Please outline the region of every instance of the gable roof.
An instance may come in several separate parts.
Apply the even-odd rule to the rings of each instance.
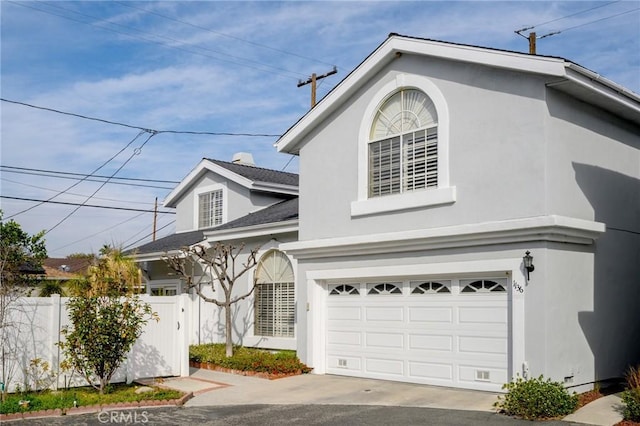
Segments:
[[[294,186],[298,186],[299,180],[298,174],[288,172],[280,171],[242,164],[229,162],[207,158],[207,160],[216,164],[230,171],[253,181],[268,183]]]
[[[596,105],[635,123],[640,124],[640,95],[633,92],[583,67],[559,57],[536,55],[509,51],[400,35],[391,33],[387,39],[337,85],[317,104],[279,138],[275,145],[280,152],[298,154],[299,145],[307,134],[354,94],[357,90],[384,67],[404,53],[441,58],[453,61],[471,63],[552,77],[553,81],[549,85],[588,103]]]
[[[203,158],[198,164],[171,192],[164,201],[165,207],[175,207],[178,201],[189,189],[192,184],[208,172],[212,172],[253,191],[267,192],[281,194],[291,196],[297,196],[298,192],[298,176],[297,174],[218,160]]]
[[[290,232],[291,227],[287,227],[279,230],[279,226],[296,220],[295,227],[297,230],[298,208],[298,197],[293,199],[282,201],[262,209],[216,227],[209,228],[193,231],[173,234],[143,245],[130,251],[135,256],[162,253],[178,250],[183,247],[195,245],[206,241],[208,236],[236,233],[239,231],[251,231],[258,227],[269,226],[270,233],[277,233],[280,231]]]

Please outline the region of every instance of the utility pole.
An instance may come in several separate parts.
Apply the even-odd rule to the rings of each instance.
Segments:
[[[531,32],[528,37],[529,43],[529,54],[535,55],[536,53],[536,32]]]
[[[297,87],[301,87],[307,84],[311,84],[311,108],[315,107],[316,102],[316,98],[317,80],[322,79],[329,76],[337,73],[337,68],[334,66],[332,71],[319,76],[313,73],[310,78],[305,81],[299,80],[297,86]]]
[[[537,39],[536,32],[530,32],[528,36],[528,37],[523,35],[522,32],[525,31],[533,29],[535,27],[526,27],[519,30],[514,31],[514,32],[522,37],[527,38],[529,43],[529,54],[534,55],[536,54],[536,41]]]
[[[155,241],[156,239],[157,216],[158,210],[158,199],[159,198],[155,197],[154,215],[153,224],[153,232],[152,241]]]

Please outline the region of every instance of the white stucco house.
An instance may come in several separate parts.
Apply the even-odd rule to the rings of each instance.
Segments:
[[[318,374],[333,374],[494,391],[517,375],[550,377],[578,390],[621,375],[627,367],[640,361],[640,96],[568,60],[423,39],[391,34],[378,48],[276,142],[277,151],[300,156],[300,182],[290,174],[204,159],[167,198],[165,205],[177,207],[178,234],[140,248],[138,257],[148,276],[151,291],[172,279],[158,262],[163,252],[203,241],[243,241],[264,243],[265,263],[254,272],[272,285],[271,297],[249,299],[235,317],[236,340],[245,344],[276,348],[296,348],[299,357]],[[199,221],[210,202],[212,191],[221,191],[224,208],[220,221]],[[273,314],[271,329],[253,326],[270,310],[288,315]],[[202,340],[223,341],[214,324],[211,333],[202,333]],[[282,281],[263,272],[277,264]],[[287,298],[276,290],[278,282],[287,282]],[[279,327],[285,317],[293,328]]]
[[[232,162],[204,158],[164,200],[164,206],[176,208],[176,233],[138,247],[132,251],[142,271],[147,293],[158,296],[170,296],[186,292],[184,281],[168,267],[162,257],[178,254],[183,248],[198,245],[209,247],[219,242],[243,248],[237,264],[244,263],[250,250],[259,247],[257,267],[241,277],[234,287],[234,294],[245,294],[255,280],[260,284],[250,298],[234,306],[234,342],[248,346],[288,349],[295,349],[295,284],[294,275],[295,261],[278,249],[281,243],[297,241],[298,211],[298,174],[290,173],[257,167],[249,153],[237,153]],[[192,291],[190,295],[190,344],[225,342],[223,311],[214,305],[203,301]],[[211,293],[212,289],[220,291],[212,277],[201,280],[203,293],[224,300],[222,296]]]

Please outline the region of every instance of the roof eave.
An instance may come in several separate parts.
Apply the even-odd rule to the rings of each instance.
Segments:
[[[278,151],[298,155],[300,144],[306,135],[318,124],[337,109],[343,99],[347,99],[378,71],[403,53],[437,57],[442,59],[472,63],[557,78],[559,82],[580,83],[580,79],[589,79],[592,83],[587,89],[607,96],[597,98],[603,99],[608,98],[604,105],[616,113],[622,113],[625,118],[636,117],[640,99],[638,95],[578,65],[561,58],[528,54],[501,50],[393,35],[386,40],[353,71],[346,77],[324,98],[283,135],[275,144]]]

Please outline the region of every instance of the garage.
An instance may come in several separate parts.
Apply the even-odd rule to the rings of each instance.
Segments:
[[[332,374],[492,391],[499,391],[502,385],[509,380],[508,373],[509,340],[508,335],[508,278],[465,278],[436,278],[401,280],[368,280],[331,283],[327,285],[326,342],[326,372]]]

